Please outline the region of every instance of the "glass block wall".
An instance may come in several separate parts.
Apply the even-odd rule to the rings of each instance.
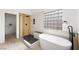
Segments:
[[[58,10],[48,11],[43,13],[44,17],[44,28],[47,29],[60,30],[62,30],[62,18],[63,10],[61,9],[56,9]]]

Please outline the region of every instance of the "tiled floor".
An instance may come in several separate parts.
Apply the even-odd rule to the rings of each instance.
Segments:
[[[40,46],[35,47],[31,48],[29,48],[26,46],[25,46],[23,42],[22,42],[18,39],[16,39],[15,35],[7,35],[6,38],[6,42],[4,44],[0,44],[0,50],[40,50],[41,49]]]

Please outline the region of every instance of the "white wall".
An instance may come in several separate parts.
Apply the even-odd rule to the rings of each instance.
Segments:
[[[42,31],[43,27],[43,19],[42,18],[43,16],[41,12],[37,13],[36,13],[32,15],[31,22],[31,33],[33,34],[34,31],[41,31],[42,33],[43,29]],[[35,24],[33,24],[33,18],[35,18]]]
[[[64,14],[63,18],[63,22],[64,20],[68,21],[68,24],[73,26],[75,34],[76,33],[78,33],[78,22],[77,24],[78,20],[78,9],[65,9],[64,12],[63,16]]]
[[[33,27],[31,27],[32,29],[31,30],[33,35],[34,30],[35,31],[41,31],[45,33],[48,33],[60,36],[66,38],[70,37],[69,36],[68,32],[64,31],[56,30],[52,30],[44,29],[43,24],[44,19],[43,18],[43,12],[46,12],[50,10],[35,10],[34,12],[34,9],[32,13],[33,17],[32,15],[32,20],[31,20],[32,22],[34,17],[36,20],[36,24],[32,25],[34,24],[30,25]],[[74,9],[76,10],[72,9],[66,9],[62,12],[64,12],[63,17],[63,22],[64,20],[69,22],[67,23],[71,25],[72,25],[74,29],[74,32],[77,32],[78,30],[78,22],[77,24],[78,20],[78,10]]]
[[[78,35],[79,33],[79,9],[78,12],[78,23],[77,21],[78,25]]]
[[[0,43],[4,43],[5,41],[5,13],[8,13],[16,15],[16,24],[17,22],[16,27],[16,34],[17,32],[16,37],[19,38],[19,13],[23,13],[31,15],[30,10],[26,9],[0,9]]]
[[[5,22],[4,13],[1,9],[0,12],[0,43],[6,42],[5,41],[5,23],[4,25]]]
[[[8,34],[12,34],[16,33],[16,15],[5,13],[5,34],[7,35]],[[11,24],[12,24],[12,26],[8,25]]]

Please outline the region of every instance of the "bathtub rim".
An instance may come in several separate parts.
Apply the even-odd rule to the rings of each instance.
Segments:
[[[46,40],[49,42],[50,42],[57,45],[65,47],[69,47],[72,46],[72,43],[68,40],[64,38],[56,36],[57,35],[45,34],[44,33],[39,35],[39,39]],[[64,44],[60,42],[60,39],[59,42],[52,41],[51,38],[49,41],[48,38],[44,38],[44,35],[49,35],[47,36],[51,35],[49,36],[53,37],[57,38],[55,37],[62,39],[61,40],[65,42],[65,40],[67,44]],[[53,40],[55,40],[54,38]],[[57,40],[59,39],[55,39]]]

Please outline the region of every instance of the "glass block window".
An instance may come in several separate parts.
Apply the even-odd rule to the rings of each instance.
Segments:
[[[62,30],[62,18],[63,10],[62,9],[58,9],[56,10],[45,12],[44,13],[44,28],[47,29]]]

